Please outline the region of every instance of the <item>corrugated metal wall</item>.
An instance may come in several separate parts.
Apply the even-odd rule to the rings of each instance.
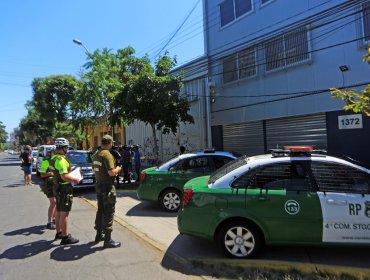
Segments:
[[[244,155],[245,154],[249,156],[261,154],[264,154],[264,141],[263,124],[262,120],[257,122],[243,123],[223,126],[223,140],[224,150],[230,152],[236,152]]]
[[[327,140],[326,117],[325,113],[320,113],[322,114],[309,115],[294,117],[275,119],[266,121],[266,135],[267,149],[271,149],[284,146],[285,145],[311,145],[316,148],[327,149]]]

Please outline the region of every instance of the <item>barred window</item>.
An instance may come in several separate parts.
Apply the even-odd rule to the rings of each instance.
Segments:
[[[181,88],[180,92],[185,95],[188,101],[192,101],[197,99],[198,97],[198,91],[197,84],[193,81],[189,81],[191,82],[185,82],[184,87]]]
[[[266,71],[270,71],[281,68],[301,62],[309,59],[309,50],[308,33],[306,28],[300,28],[284,35],[276,38],[270,41],[265,43],[265,48]]]
[[[312,162],[311,166],[312,172],[318,185],[320,191],[333,192],[363,193],[369,193],[370,179],[370,175],[366,173],[351,167],[335,163],[319,162]]]
[[[240,79],[247,77],[250,77],[256,75],[256,64],[255,49],[253,48],[249,48],[238,54],[238,58],[239,78]]]
[[[363,12],[363,24],[364,40],[366,41],[370,41],[370,2],[369,2],[362,4]]]
[[[280,163],[264,166],[258,169],[252,179],[249,186],[251,188],[273,189],[276,190],[286,190],[290,191],[295,190],[307,191],[311,189],[311,182],[305,167],[302,162],[296,163],[293,162],[289,163]]]
[[[253,7],[252,0],[227,0],[220,4],[220,5],[221,27],[235,20],[241,16],[253,10]]]
[[[226,83],[234,81],[238,79],[238,74],[237,57],[236,55],[232,55],[223,60],[223,79],[224,83]]]
[[[249,77],[256,76],[256,52],[254,47],[242,51],[234,55],[228,57],[223,60],[223,77],[224,83],[226,83],[238,80]]]

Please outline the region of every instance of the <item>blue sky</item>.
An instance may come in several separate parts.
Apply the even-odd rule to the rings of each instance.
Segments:
[[[185,19],[196,4],[196,8],[181,29],[166,48],[172,56],[177,56],[178,66],[204,54],[202,10],[202,1],[196,0],[67,0],[60,1],[40,0],[0,0],[0,92],[1,96],[0,109],[0,119],[6,127],[6,131],[10,133],[27,114],[24,104],[32,97],[31,81],[36,77],[44,77],[55,74],[68,74],[76,76],[86,59],[85,51],[82,47],[73,43],[72,39],[80,39],[90,51],[105,48],[116,50],[131,45],[136,51],[136,55],[141,57],[147,52],[152,60]]]

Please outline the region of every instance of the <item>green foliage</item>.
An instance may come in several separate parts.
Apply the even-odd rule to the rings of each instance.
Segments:
[[[4,144],[6,143],[8,138],[8,134],[5,129],[5,124],[4,126],[2,121],[0,121],[0,144]]]
[[[5,129],[5,124],[4,126],[2,121],[0,121],[0,150],[2,150],[7,149],[7,145],[6,143],[8,138],[8,134]]]
[[[31,102],[26,102],[26,109],[28,110],[28,114],[26,117],[22,118],[19,126],[19,130],[16,135],[17,135],[19,139],[19,143],[22,145],[30,145],[34,146],[46,143],[47,139],[51,138],[53,131],[53,127],[54,127],[53,123],[49,120],[43,119],[40,114],[33,106]]]
[[[331,89],[331,93],[333,98],[338,98],[343,100],[346,104],[344,107],[345,110],[351,110],[355,112],[356,113],[362,113],[368,116],[370,116],[370,84],[360,92],[357,92],[353,90],[348,90],[342,91],[338,89],[334,88]],[[367,54],[365,55],[363,60],[368,62],[369,64],[370,62],[370,47]]]
[[[126,106],[122,106],[123,114],[130,120],[138,119],[165,133],[171,132],[176,133],[179,122],[190,123],[194,122],[193,117],[188,114],[189,108],[189,104],[185,96],[180,96],[180,90],[183,84],[181,76],[169,76],[171,70],[175,65],[175,60],[172,60],[167,53],[156,61],[155,70],[147,67],[147,71],[143,71],[137,75],[130,85]]]
[[[33,93],[34,91],[32,102],[34,109],[38,111],[41,117],[46,120],[50,121],[55,124],[57,121],[62,122],[68,120],[69,114],[69,103],[73,100],[76,90],[78,89],[79,83],[75,77],[68,75],[53,75],[45,78],[35,78],[32,83]]]
[[[65,122],[61,122],[56,124],[56,129],[52,139],[55,139],[61,137],[68,139],[71,145],[76,149],[81,149],[82,147],[83,134],[78,130],[75,130],[73,126],[70,124]]]
[[[153,68],[147,55],[141,58],[134,57],[135,51],[131,46],[113,53],[109,49],[98,50],[88,54],[85,72],[81,73],[80,81],[69,75],[54,75],[44,78],[35,78],[32,83],[34,93],[33,98],[26,106],[29,113],[21,122],[19,135],[22,143],[35,145],[45,143],[47,139],[58,137],[67,137],[74,145],[79,146],[83,137],[88,138],[88,128],[92,128],[102,122],[109,126],[128,124],[137,119],[151,125],[153,132],[154,141],[157,145],[155,130],[160,130],[164,133],[176,133],[179,122],[194,123],[193,117],[188,114],[189,104],[185,96],[181,96],[182,78],[178,76],[171,76],[170,72],[176,64],[176,58],[172,59],[167,52],[157,60]]]

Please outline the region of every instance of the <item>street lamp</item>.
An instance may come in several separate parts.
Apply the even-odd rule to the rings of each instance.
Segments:
[[[73,42],[78,45],[81,45],[85,50],[88,55],[91,55],[90,51],[89,51],[85,45],[79,40],[77,39],[73,39]]]

